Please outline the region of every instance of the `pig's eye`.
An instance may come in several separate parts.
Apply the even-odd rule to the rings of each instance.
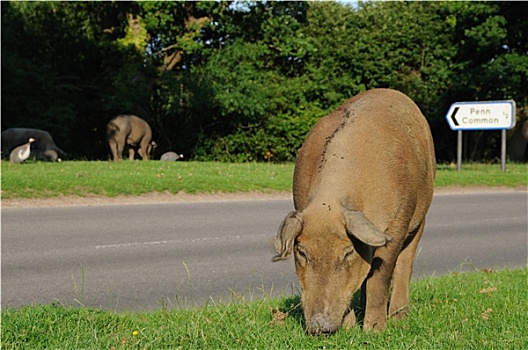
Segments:
[[[302,246],[298,245],[296,247],[297,256],[302,259],[306,261],[308,260],[306,252]]]
[[[346,260],[354,255],[355,251],[354,247],[352,246],[348,247],[347,247],[344,252],[344,256],[343,260]]]

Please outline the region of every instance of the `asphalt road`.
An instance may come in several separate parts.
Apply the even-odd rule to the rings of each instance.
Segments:
[[[293,207],[291,200],[264,200],[235,202],[47,207],[2,209],[1,308],[37,303],[59,302],[66,305],[82,305],[120,311],[139,311],[164,307],[184,307],[258,298],[264,295],[274,297],[300,292],[292,260],[271,264],[273,253],[272,240],[282,219]],[[435,194],[414,267],[414,278],[458,271],[527,267],[527,192]]]

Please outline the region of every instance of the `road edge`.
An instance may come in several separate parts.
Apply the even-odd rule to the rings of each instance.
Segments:
[[[154,204],[175,203],[229,202],[242,201],[269,200],[292,200],[292,193],[288,191],[272,191],[262,192],[252,191],[250,192],[240,192],[228,193],[220,192],[210,193],[190,194],[182,192],[174,194],[168,192],[158,193],[153,193],[137,196],[119,196],[115,197],[93,196],[80,197],[76,196],[66,196],[47,198],[24,198],[2,199],[0,203],[2,208],[56,207],[81,206],[122,205]],[[528,194],[527,186],[508,187],[504,186],[447,186],[435,188],[435,195],[447,195],[468,193],[511,192],[523,192]]]

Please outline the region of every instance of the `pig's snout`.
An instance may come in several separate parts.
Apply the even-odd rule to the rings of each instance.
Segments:
[[[315,314],[311,319],[308,324],[308,333],[312,335],[331,334],[336,332],[339,325],[335,325],[329,322],[325,316],[321,314]]]

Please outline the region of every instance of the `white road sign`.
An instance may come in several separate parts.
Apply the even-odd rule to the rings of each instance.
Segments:
[[[490,101],[468,102],[461,102],[453,103],[446,115],[446,119],[452,130],[500,130],[511,129],[515,124],[515,102],[511,100],[505,101]]]

